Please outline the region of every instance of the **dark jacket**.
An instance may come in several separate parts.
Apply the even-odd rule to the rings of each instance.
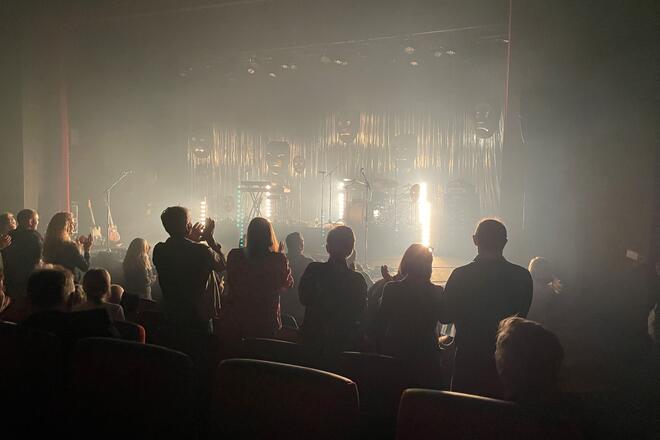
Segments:
[[[43,244],[43,240],[38,231],[20,228],[12,231],[9,234],[12,240],[11,245],[2,251],[2,256],[4,263],[5,284],[8,295],[14,298],[22,297],[26,296],[27,281],[31,273],[39,264],[42,256]]]
[[[208,324],[208,320],[200,316],[200,302],[206,291],[208,281],[212,271],[222,272],[225,268],[226,264],[223,254],[216,252],[207,245],[194,242],[185,238],[170,237],[166,242],[159,243],[154,247],[153,256],[153,261],[158,273],[161,288],[163,296],[163,305],[169,319],[184,326],[202,326]]]
[[[360,322],[366,307],[367,287],[365,280],[360,274],[350,269],[344,261],[331,261],[324,263],[310,263],[300,281],[299,292],[300,301],[306,308],[302,331],[302,340],[304,344],[313,345],[325,351],[341,351],[355,348],[359,340]]]

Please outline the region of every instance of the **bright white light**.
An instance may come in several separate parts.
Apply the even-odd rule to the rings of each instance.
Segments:
[[[420,193],[418,205],[418,216],[421,228],[421,233],[420,242],[425,246],[429,246],[431,238],[431,205],[428,201],[428,187],[427,183],[423,182],[420,185]]]
[[[199,216],[199,220],[202,224],[206,221],[207,215],[207,203],[205,198],[200,201]]]
[[[413,61],[410,61],[410,65],[414,67],[415,67],[419,66],[419,62],[415,60],[411,60]]]
[[[342,220],[344,219],[345,211],[345,204],[346,202],[345,193],[343,190],[343,182],[341,182],[339,187],[339,191],[337,197],[337,205],[338,219]]]
[[[266,191],[265,195],[266,197],[264,201],[264,213],[266,218],[270,220],[272,216],[272,202],[271,197],[270,199],[271,193]]]
[[[380,210],[374,210],[373,213],[373,217],[377,219],[378,218],[380,217]]]

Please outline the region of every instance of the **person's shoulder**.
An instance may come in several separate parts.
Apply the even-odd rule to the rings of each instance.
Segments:
[[[517,275],[525,278],[529,278],[531,281],[531,275],[527,268],[521,266],[511,262],[507,261],[506,260],[506,264],[508,268],[508,270]]]
[[[229,252],[227,256],[227,260],[232,260],[245,257],[245,253],[242,248],[234,248],[229,251]]]
[[[308,264],[314,263],[316,261],[312,258],[307,256],[303,256],[303,260],[302,258],[303,263]]]
[[[307,267],[305,271],[307,273],[311,273],[319,271],[324,270],[325,267],[327,263],[312,261]]]

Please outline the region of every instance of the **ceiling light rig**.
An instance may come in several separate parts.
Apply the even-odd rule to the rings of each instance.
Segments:
[[[415,48],[411,46],[408,46],[404,48],[404,52],[409,55],[411,55],[415,52]]]

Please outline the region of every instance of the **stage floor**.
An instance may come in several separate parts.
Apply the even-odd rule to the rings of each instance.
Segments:
[[[448,257],[434,256],[432,280],[435,284],[439,284],[444,286],[447,280],[454,268],[467,264],[469,261],[461,259]],[[394,258],[377,259],[370,261],[370,273],[373,274],[372,277],[375,281],[381,278],[379,269],[381,265],[387,265],[390,269],[390,273],[396,273],[400,261],[400,257]]]

